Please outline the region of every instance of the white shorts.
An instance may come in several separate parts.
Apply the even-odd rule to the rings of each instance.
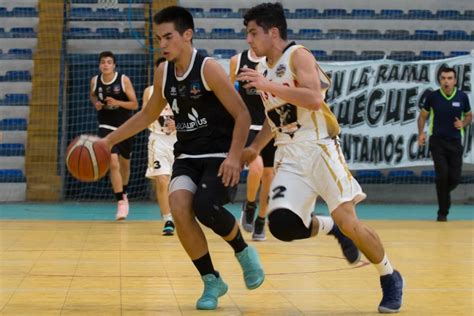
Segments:
[[[275,161],[275,167],[276,173],[271,185],[268,209],[268,215],[275,209],[283,208],[291,210],[301,218],[305,225],[309,227],[311,220],[311,215],[314,210],[316,200],[319,195],[327,204],[330,212],[336,209],[340,204],[350,201],[358,203],[367,197],[356,180],[351,175],[339,146],[335,140],[328,139],[315,142],[307,142],[279,145],[276,152]]]
[[[148,178],[153,178],[160,175],[171,175],[172,171],[172,166],[174,161],[173,148],[174,144],[176,141],[176,135],[170,135],[162,134],[150,133],[148,143],[148,165],[145,176]]]

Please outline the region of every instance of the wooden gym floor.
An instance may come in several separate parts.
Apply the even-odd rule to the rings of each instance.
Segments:
[[[95,221],[17,220],[5,219],[0,222],[0,315],[376,315],[381,293],[377,272],[365,259],[356,267],[349,266],[343,258],[336,240],[329,236],[288,243],[279,242],[267,233],[267,242],[250,242],[250,234],[245,233],[246,240],[258,248],[266,274],[266,280],[260,288],[250,291],[245,288],[241,271],[229,245],[209,230],[205,229],[215,267],[229,285],[229,292],[221,298],[217,310],[209,312],[195,310],[195,302],[202,292],[202,284],[197,272],[182,248],[176,236],[166,237],[161,235],[162,222],[154,220],[117,222],[111,221]],[[423,220],[365,220],[381,237],[393,265],[402,273],[406,283],[401,315],[474,315],[473,241],[474,229],[473,220],[452,220],[446,223]]]

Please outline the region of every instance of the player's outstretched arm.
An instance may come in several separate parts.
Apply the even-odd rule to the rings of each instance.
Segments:
[[[242,69],[242,73],[237,76],[238,81],[249,81],[244,87],[246,88],[252,86],[259,90],[275,95],[294,105],[306,108],[310,110],[318,110],[324,101],[321,91],[319,72],[314,58],[310,52],[304,48],[299,48],[293,52],[290,65],[291,69],[295,75],[296,87],[291,87],[277,83],[272,82],[268,80],[256,70],[248,69]],[[314,65],[312,68],[308,65]]]

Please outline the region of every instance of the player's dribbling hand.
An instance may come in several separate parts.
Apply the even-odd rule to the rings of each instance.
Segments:
[[[230,157],[227,157],[221,164],[219,169],[218,174],[222,179],[222,183],[227,187],[231,186],[231,187],[236,185],[239,183],[240,177],[240,170],[241,172],[240,164],[238,159],[234,159]]]
[[[259,90],[265,90],[263,88],[268,81],[264,76],[257,71],[253,69],[247,68],[241,68],[241,73],[235,78],[239,81],[242,81],[247,83],[242,86],[246,89],[253,87]]]
[[[95,107],[97,111],[100,111],[104,105],[102,102],[98,101],[95,103]]]
[[[100,142],[105,144],[109,151],[110,153],[111,151],[113,146],[108,137],[101,138],[97,137],[96,142]]]
[[[421,133],[420,135],[419,133],[418,140],[418,145],[420,146],[424,146],[426,141],[426,135],[425,133]]]
[[[258,153],[254,148],[250,147],[246,147],[242,152],[241,157],[241,164],[242,166],[246,165],[248,166],[251,162],[257,158],[258,154]]]

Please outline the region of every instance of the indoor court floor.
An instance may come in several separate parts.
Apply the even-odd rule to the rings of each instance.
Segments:
[[[195,311],[195,303],[204,288],[197,272],[175,236],[162,236],[158,208],[153,204],[131,204],[131,214],[128,221],[113,222],[114,208],[113,203],[65,203],[61,204],[0,204],[0,315],[376,315],[381,293],[377,271],[364,258],[355,268],[347,264],[335,239],[327,236],[287,243],[276,240],[267,232],[267,241],[253,242],[249,233],[245,233],[245,238],[258,249],[266,274],[266,280],[260,288],[250,291],[245,288],[240,268],[230,247],[210,230],[205,229],[215,267],[229,285],[229,292],[220,298],[218,310],[212,311]],[[474,311],[474,210],[472,205],[454,206],[448,222],[440,223],[433,220],[435,213],[433,205],[360,205],[359,216],[377,231],[383,241],[392,265],[401,272],[405,280],[404,302],[400,313],[404,315],[473,315]],[[234,215],[239,215],[240,205],[231,206]]]

